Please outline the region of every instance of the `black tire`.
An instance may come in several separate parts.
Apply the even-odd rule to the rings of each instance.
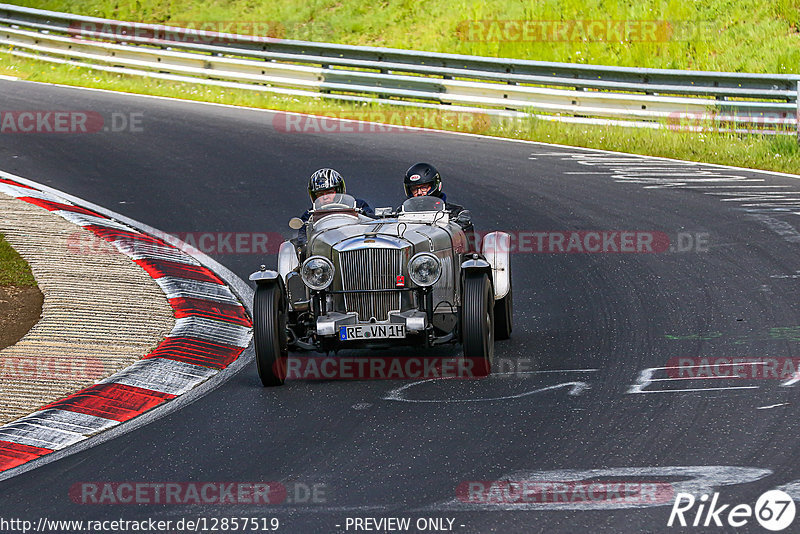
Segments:
[[[494,314],[495,340],[505,340],[510,338],[513,326],[513,296],[512,287],[509,285],[509,290],[505,297],[494,303]]]
[[[254,329],[255,357],[259,376],[263,385],[267,387],[279,386],[284,384],[287,370],[288,348],[288,338],[286,332],[287,312],[287,305],[281,285],[278,283],[258,285],[254,297]]]
[[[489,277],[485,274],[468,274],[464,280],[464,286],[462,308],[462,340],[464,357],[473,361],[473,368],[476,376],[486,376],[490,374],[494,356],[494,300],[492,287]]]

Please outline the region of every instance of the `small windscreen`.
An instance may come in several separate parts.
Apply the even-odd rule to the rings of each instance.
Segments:
[[[445,211],[445,204],[443,200],[434,196],[421,196],[419,197],[411,197],[404,202],[402,206],[402,212],[406,213],[415,212]]]
[[[314,210],[354,209],[356,206],[356,201],[351,195],[333,193],[319,196],[314,202]]]

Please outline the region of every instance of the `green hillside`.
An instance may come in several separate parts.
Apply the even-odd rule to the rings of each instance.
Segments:
[[[541,60],[643,67],[785,73],[800,73],[800,0],[547,0],[486,2],[477,0],[385,0],[376,4],[359,0],[272,0],[268,1],[243,0],[17,0],[15,4],[108,18],[189,26],[203,22],[228,23],[285,38]]]

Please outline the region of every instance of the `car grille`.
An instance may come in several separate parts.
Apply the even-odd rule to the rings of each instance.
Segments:
[[[403,273],[402,264],[403,251],[399,249],[379,248],[368,248],[342,252],[339,254],[342,277],[342,285],[345,290],[396,289],[396,276]],[[348,311],[357,312],[361,321],[367,321],[374,317],[378,321],[388,320],[388,312],[394,310],[400,310],[400,304],[401,293],[397,291],[375,293],[345,294],[345,304]]]

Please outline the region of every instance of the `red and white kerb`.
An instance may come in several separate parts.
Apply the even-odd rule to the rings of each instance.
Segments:
[[[0,473],[45,455],[65,448],[122,423],[187,392],[215,375],[235,361],[249,344],[252,336],[252,323],[244,307],[223,280],[188,254],[163,240],[150,236],[96,212],[76,205],[60,197],[8,179],[0,178],[0,192],[41,207],[85,228],[111,244],[148,272],[165,293],[174,311],[176,322],[174,329],[158,347],[131,366],[95,384],[41,408],[36,412],[0,427]]]

